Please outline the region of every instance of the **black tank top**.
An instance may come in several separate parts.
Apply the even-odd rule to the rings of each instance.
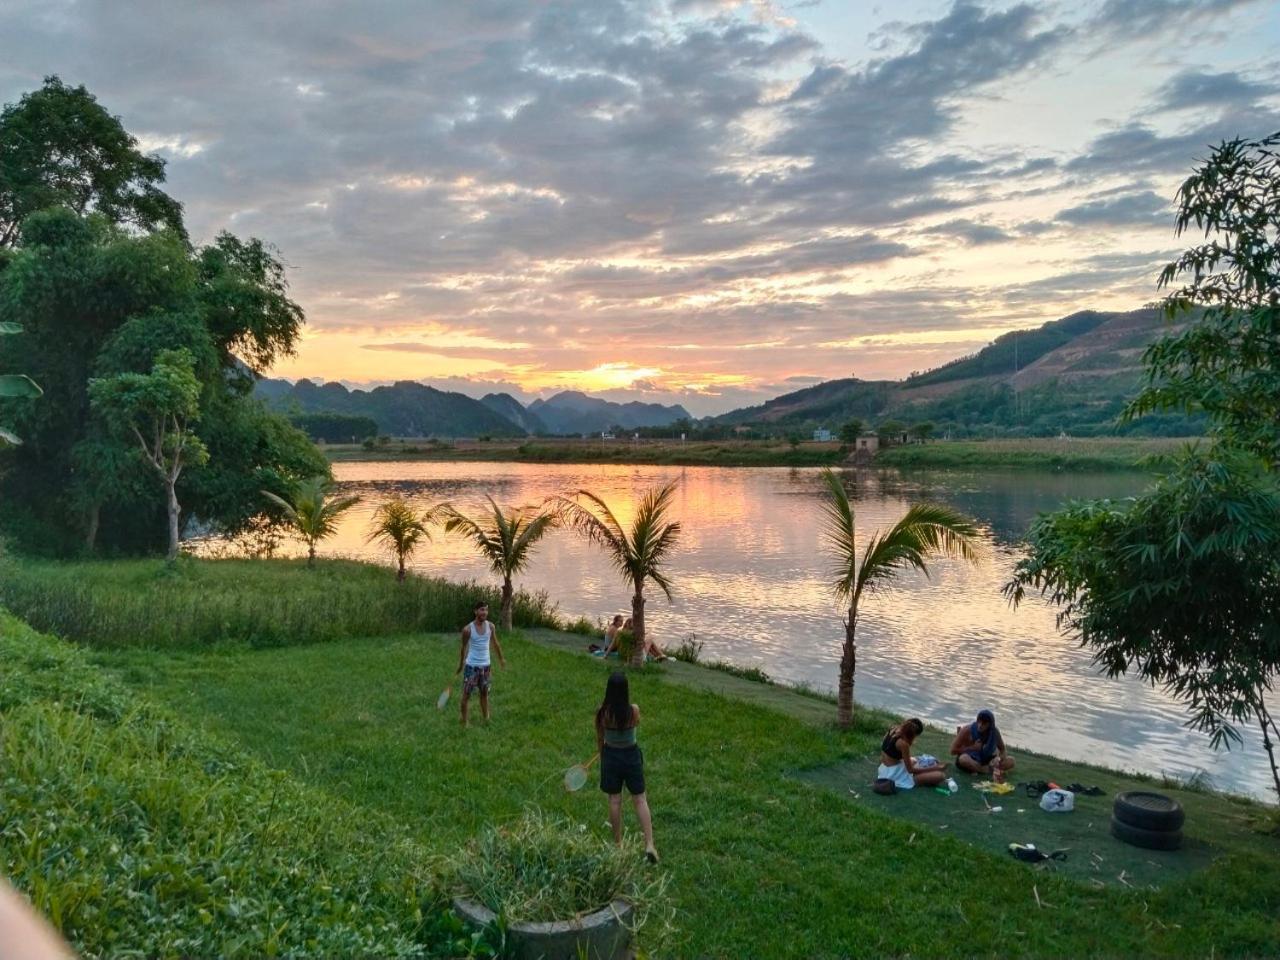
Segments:
[[[882,742],[882,752],[893,759],[900,761],[902,760],[902,756],[901,752],[897,746],[897,742],[899,735],[896,729],[891,728],[886,734]]]

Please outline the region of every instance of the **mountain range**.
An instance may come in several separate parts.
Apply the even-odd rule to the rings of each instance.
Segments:
[[[1158,307],[1125,312],[1083,311],[1032,329],[1005,333],[980,351],[901,381],[846,379],[828,381],[714,418],[711,423],[773,432],[824,427],[834,429],[854,417],[869,425],[891,419],[910,422],[931,421],[938,431],[958,436],[981,435],[1130,434],[1195,435],[1204,429],[1200,418],[1176,414],[1153,415],[1125,424],[1117,419],[1143,381],[1142,352],[1155,340],[1182,327],[1167,323]]]
[[[369,390],[351,389],[338,382],[320,384],[308,379],[290,381],[266,378],[258,381],[254,391],[272,408],[294,413],[331,413],[368,417],[376,421],[380,433],[402,437],[514,437],[532,434],[565,435],[598,433],[618,427],[629,429],[664,425],[691,417],[683,407],[636,402],[618,403],[588,396],[578,391],[565,391],[526,407],[508,393],[491,393],[478,400],[459,393],[439,390],[415,381],[401,381]]]

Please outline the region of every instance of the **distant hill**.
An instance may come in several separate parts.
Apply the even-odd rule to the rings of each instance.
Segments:
[[[406,437],[523,436],[527,431],[481,402],[459,393],[441,391],[414,381],[402,381],[368,390],[350,390],[340,383],[332,382],[321,385],[304,378],[291,385],[287,381],[265,379],[256,383],[255,392],[274,408],[297,413],[333,413],[371,418],[383,434]]]
[[[527,409],[545,425],[548,433],[565,435],[603,432],[615,426],[629,428],[664,426],[680,419],[691,419],[690,414],[680,405],[667,406],[635,401],[623,404],[592,397],[578,391],[564,391],[545,400],[535,400]]]
[[[539,417],[521,404],[517,399],[506,393],[490,393],[481,398],[481,403],[530,434],[548,433],[547,427]]]
[[[771,432],[832,428],[855,416],[870,425],[887,419],[934,422],[937,432],[956,436],[1077,435],[1129,434],[1146,435],[1195,435],[1204,431],[1202,418],[1171,414],[1149,416],[1125,425],[1115,420],[1141,386],[1141,357],[1146,345],[1177,328],[1165,323],[1157,307],[1127,312],[1084,311],[1033,329],[1004,334],[975,354],[900,381],[833,380],[714,418],[713,423],[735,426],[754,426]]]

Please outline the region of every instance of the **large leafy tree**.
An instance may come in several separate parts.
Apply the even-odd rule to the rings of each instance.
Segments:
[[[540,511],[531,507],[500,507],[491,497],[487,497],[489,508],[483,516],[472,518],[448,506],[444,514],[446,531],[459,534],[469,541],[493,572],[502,578],[501,607],[501,626],[506,630],[511,630],[514,604],[513,577],[526,568],[536,545],[559,522],[555,513]]]
[[[98,211],[108,220],[148,230],[164,227],[182,235],[181,205],[158,187],[165,179],[163,159],[141,153],[136,140],[83,86],[69,87],[55,76],[46,78],[42,88],[24,95],[16,104],[7,105],[0,114],[0,249],[17,244],[25,219],[39,210],[62,206],[80,213]]]
[[[1146,351],[1147,386],[1127,410],[1129,418],[1166,407],[1206,411],[1217,435],[1229,443],[1249,449],[1273,465],[1280,462],[1280,136],[1280,131],[1260,140],[1236,139],[1219,144],[1178,190],[1177,235],[1194,227],[1205,238],[1164,269],[1158,280],[1160,287],[1184,284],[1164,300],[1167,313],[1175,318],[1194,306],[1206,308],[1180,332],[1155,343]]]
[[[186,350],[168,350],[159,355],[150,374],[122,373],[108,378],[91,380],[89,386],[92,408],[103,420],[111,431],[136,443],[145,463],[155,471],[164,486],[168,536],[167,561],[172,564],[178,556],[180,536],[180,506],[177,495],[177,481],[186,467],[204,463],[208,452],[192,428],[200,412],[200,384],[194,373],[195,360]]]
[[[837,690],[837,724],[844,729],[852,725],[856,666],[856,633],[861,603],[865,598],[890,586],[899,574],[910,569],[928,575],[927,560],[932,556],[950,556],[972,561],[977,558],[979,530],[972,520],[950,508],[939,504],[916,504],[891,528],[873,533],[859,554],[854,511],[840,476],[828,468],[821,474],[827,491],[823,503],[823,533],[831,559],[830,584],[837,598],[847,604]]]
[[[631,660],[631,666],[643,666],[646,652],[646,634],[644,585],[649,581],[661,589],[669,601],[672,597],[668,565],[681,531],[681,523],[669,520],[676,485],[673,481],[663,486],[651,489],[644,495],[629,526],[625,526],[604,500],[587,490],[579,490],[574,496],[553,498],[548,502],[561,519],[589,542],[603,548],[609,560],[632,588],[632,612],[634,643]]]
[[[198,433],[211,456],[207,464],[184,471],[179,484],[184,514],[231,533],[245,529],[261,511],[260,488],[284,494],[295,479],[327,470],[322,457],[300,432],[249,396],[252,374],[234,352],[242,346],[261,357],[291,350],[298,330],[280,317],[297,316],[293,309],[279,307],[274,293],[255,298],[245,291],[259,282],[257,272],[224,259],[213,283],[199,253],[171,234],[131,235],[95,216],[85,217],[60,207],[32,215],[26,220],[20,246],[0,260],[0,322],[23,323],[24,333],[0,343],[0,372],[30,373],[46,390],[48,402],[2,400],[4,421],[28,442],[5,454],[9,466],[2,480],[7,507],[30,514],[41,539],[67,550],[96,538],[112,549],[141,549],[156,544],[147,531],[160,529],[145,515],[150,506],[137,500],[137,478],[126,459],[89,455],[113,440],[89,417],[88,378],[149,372],[160,351],[188,349],[201,387]],[[244,332],[237,336],[228,318],[240,317]],[[210,330],[208,316],[219,316],[219,333]]]
[[[1250,456],[1223,447],[1187,454],[1148,493],[1127,500],[1082,502],[1040,517],[1029,530],[1030,550],[1005,590],[1016,604],[1031,590],[1060,605],[1059,623],[1093,653],[1095,663],[1110,677],[1130,673],[1165,688],[1189,707],[1191,726],[1208,733],[1214,746],[1240,741],[1236,724],[1253,723],[1260,730],[1278,798],[1280,779],[1275,753],[1280,730],[1266,700],[1280,671],[1280,477]]]

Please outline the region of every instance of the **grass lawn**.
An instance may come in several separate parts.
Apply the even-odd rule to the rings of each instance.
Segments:
[[[641,733],[658,842],[677,908],[678,956],[750,957],[939,956],[1274,956],[1280,943],[1280,857],[1276,843],[1237,829],[1223,842],[1212,816],[1239,813],[1230,800],[1187,796],[1189,838],[1218,845],[1221,855],[1205,868],[1155,888],[1096,885],[1028,867],[874,803],[852,800],[849,788],[867,796],[865,763],[882,731],[876,714],[853,734],[839,734],[821,719],[829,704],[684,664],[666,664],[632,676],[632,692],[645,714]],[[437,713],[434,700],[456,666],[456,639],[428,634],[283,649],[198,651],[98,651],[95,659],[214,731],[230,736],[268,763],[360,807],[390,814],[431,850],[450,852],[488,822],[512,819],[529,804],[566,814],[606,836],[605,801],[593,785],[571,796],[558,783],[564,768],[593,754],[592,718],[609,666],[547,644],[580,645],[583,640],[540,633],[504,639],[510,670],[495,670],[494,721],[460,731],[455,703]],[[1060,777],[1102,783],[1094,772],[1059,764]],[[921,797],[911,799],[959,805],[959,798]],[[766,693],[767,705],[743,701]]]

